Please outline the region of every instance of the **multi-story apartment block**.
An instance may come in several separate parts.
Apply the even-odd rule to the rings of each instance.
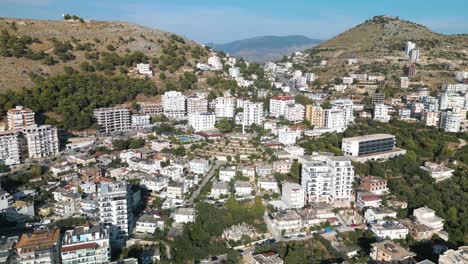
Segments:
[[[278,96],[270,99],[269,106],[269,115],[278,118],[285,115],[286,108],[287,106],[293,104],[294,106],[295,101],[294,97],[290,96]]]
[[[385,100],[385,94],[383,93],[375,92],[372,96],[371,103],[374,104],[384,104]]]
[[[417,255],[411,252],[399,245],[394,243],[389,240],[384,240],[384,241],[376,243],[371,244],[371,251],[370,255],[371,259],[377,263],[414,263],[413,258]]]
[[[406,44],[405,51],[406,55],[409,55],[412,50],[416,48],[416,44],[410,41],[409,40]]]
[[[438,126],[439,123],[440,113],[439,111],[435,111],[423,110],[421,114],[421,116],[420,120],[421,124],[428,126]]]
[[[26,264],[35,264],[39,263],[44,264],[56,264],[60,263],[60,256],[59,252],[60,246],[60,229],[57,228],[52,230],[47,230],[35,231],[29,234],[23,234],[20,238],[18,242],[15,247],[17,251],[17,259],[19,263]]]
[[[354,180],[354,169],[349,159],[342,156],[319,156],[314,160],[305,162],[302,166],[301,179],[301,184],[305,191],[309,202],[327,202],[350,201],[352,198],[352,184]]]
[[[325,127],[325,112],[322,108],[322,107],[314,105],[307,105],[306,107],[306,111],[305,116],[307,121],[308,120],[312,126],[316,127],[321,128]]]
[[[74,229],[66,231],[63,237],[62,242],[61,256],[63,264],[87,263],[92,264],[101,264],[110,262],[109,228],[98,224],[91,225],[77,226]]]
[[[343,138],[342,143],[342,150],[344,154],[356,162],[364,162],[370,160],[378,160],[391,158],[405,154],[407,150],[396,148],[396,139],[394,135],[386,134],[371,134],[373,135],[360,136],[348,138]]]
[[[408,77],[400,77],[399,81],[400,87],[400,88],[404,89],[409,88],[409,86],[410,82]]]
[[[338,132],[343,132],[346,128],[347,127],[346,123],[346,119],[343,111],[339,109],[327,109],[323,112],[325,113],[324,127],[327,128],[332,129]]]
[[[418,62],[420,58],[420,50],[418,49],[412,49],[410,52],[409,57],[411,62]]]
[[[461,117],[460,113],[453,112],[449,111],[446,111],[441,113],[440,120],[440,128],[444,129],[447,132],[452,132],[456,133],[460,131]]]
[[[151,118],[149,114],[145,114],[147,115],[132,115],[131,118],[131,125],[133,129],[138,129],[146,127],[150,125]]]
[[[421,208],[414,209],[413,214],[417,222],[426,226],[434,230],[440,231],[443,230],[444,223],[444,219],[441,218],[436,215],[434,210],[431,209],[427,207],[421,207]]]
[[[140,102],[136,104],[138,104],[140,108],[140,114],[146,115],[147,114],[151,116],[151,117],[161,115],[163,114],[163,109],[161,103],[151,102]]]
[[[11,130],[6,131],[0,131],[0,162],[6,165],[15,165],[21,163],[20,156],[20,147],[18,137],[18,132]]]
[[[442,93],[438,95],[439,102],[439,110],[444,111],[442,110],[452,109],[456,107],[463,107],[465,106],[466,98],[463,96],[456,94],[454,94],[447,92],[443,93]]]
[[[215,114],[217,118],[234,118],[236,111],[236,101],[237,101],[235,97],[219,97],[215,99]]]
[[[390,121],[391,116],[388,113],[388,106],[384,104],[374,104],[373,115],[373,119],[377,121],[386,123]]]
[[[106,134],[118,131],[126,131],[131,129],[131,123],[130,110],[125,108],[115,107],[109,108],[99,108],[94,110],[94,116],[97,121],[97,123],[100,127],[100,132]]]
[[[163,109],[164,115],[165,115],[170,118],[180,118],[185,116],[186,112],[186,98],[181,92],[173,91],[169,91],[164,93],[161,98]]]
[[[247,101],[244,103],[243,120],[242,124],[246,126],[250,126],[253,124],[261,125],[262,124],[264,119],[263,110],[263,103],[261,102],[247,102]]]
[[[288,209],[299,209],[304,207],[305,199],[305,194],[303,189],[302,186],[296,183],[285,182],[282,186],[282,194],[281,198],[284,203],[288,206]]]
[[[187,114],[189,115],[195,113],[206,113],[208,110],[208,100],[205,98],[194,97],[191,97],[187,98]]]
[[[40,126],[34,125],[24,129],[25,136],[27,141],[28,151],[29,158],[40,158],[55,155],[59,153],[59,142],[58,138],[57,129],[49,125],[44,125]]]
[[[193,128],[195,132],[211,130],[214,129],[215,125],[216,119],[215,115],[212,113],[207,112],[203,113],[193,113],[189,115],[189,125]]]
[[[339,99],[331,101],[332,109],[338,109],[343,111],[343,115],[345,123],[345,126],[347,126],[354,122],[353,105],[353,101],[350,99]]]
[[[132,198],[130,187],[131,186],[124,181],[122,182],[102,182],[99,188],[98,192],[99,210],[100,222],[110,227],[110,238],[111,242],[127,239],[130,233],[133,225]]]
[[[285,109],[284,118],[292,122],[301,122],[304,120],[305,112],[305,108],[303,105],[299,104],[290,104],[285,107]]]
[[[35,124],[35,120],[34,118],[35,114],[32,110],[28,108],[24,108],[23,106],[16,106],[15,108],[11,109],[9,109],[7,113],[8,127],[9,130],[13,130],[20,131],[24,129],[26,127],[31,126]]]

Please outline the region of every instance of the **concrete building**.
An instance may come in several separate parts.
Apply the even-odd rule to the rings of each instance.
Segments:
[[[236,111],[236,103],[237,101],[235,97],[219,97],[215,99],[215,114],[217,118],[234,118]]]
[[[378,221],[377,223],[371,224],[371,226],[370,230],[375,234],[377,238],[382,239],[392,239],[390,240],[399,239],[406,239],[406,237],[409,233],[409,229],[399,222],[393,221]]]
[[[44,264],[56,264],[60,263],[60,229],[56,228],[57,229],[47,230],[35,231],[29,234],[22,234],[18,242],[15,247],[17,251],[17,259],[20,263],[25,264],[35,264],[39,263]]]
[[[271,97],[269,104],[269,114],[270,116],[278,118],[285,115],[286,110],[286,106],[289,105],[293,104],[294,106],[295,101],[294,97],[290,96],[277,96],[272,98]]]
[[[321,128],[325,127],[325,112],[322,108],[322,107],[314,105],[307,105],[305,114],[306,120],[308,120],[312,126],[316,127]]]
[[[161,103],[153,102],[138,102],[137,104],[139,105],[140,109],[139,113],[145,115],[147,114],[151,116],[152,117],[160,115],[164,114],[163,113],[163,109]]]
[[[142,75],[153,76],[153,73],[150,67],[150,64],[146,63],[138,63],[136,66],[136,68],[139,74]]]
[[[420,58],[420,50],[418,49],[413,49],[410,51],[409,58],[411,62],[418,62]]]
[[[249,196],[251,195],[253,190],[252,186],[249,182],[245,181],[235,181],[234,185],[235,195],[243,197],[244,196]]]
[[[435,211],[427,207],[423,207],[413,210],[413,214],[416,219],[416,221],[434,230],[441,231],[443,230],[444,223],[444,219],[441,218],[435,215]]]
[[[343,138],[342,143],[342,150],[345,155],[351,159],[356,162],[363,162],[371,160],[383,160],[406,154],[406,150],[396,148],[396,140],[395,136],[388,134],[374,134],[370,135],[347,138]]]
[[[245,102],[244,104],[243,117],[242,124],[245,126],[251,126],[252,124],[261,125],[263,124],[264,117],[263,110],[263,103],[261,102]]]
[[[301,122],[304,120],[305,112],[305,108],[303,105],[299,104],[290,104],[285,106],[284,118],[292,122]]]
[[[350,99],[338,99],[331,101],[332,110],[333,109],[338,109],[342,111],[343,112],[344,122],[345,126],[349,126],[350,124],[354,122],[353,105],[354,107],[353,101]]]
[[[177,223],[187,223],[194,222],[196,217],[196,209],[194,208],[177,208],[176,210],[171,217],[174,218],[176,224]]]
[[[12,129],[7,131],[0,131],[0,163],[7,165],[13,165],[20,164],[21,160],[20,151],[20,147],[18,137],[18,133]]]
[[[414,49],[416,48],[416,44],[410,41],[409,40],[406,44],[405,51],[406,55],[410,55],[410,52]]]
[[[186,113],[186,98],[181,92],[173,91],[168,91],[163,94],[161,98],[161,101],[163,108],[164,115],[170,118],[175,118],[175,119],[184,117]]]
[[[384,104],[385,102],[385,95],[384,93],[376,92],[372,95],[371,103],[374,104]]]
[[[318,156],[315,160],[304,162],[302,166],[301,177],[301,184],[305,191],[309,202],[327,202],[350,201],[352,198],[352,184],[354,180],[354,169],[349,159],[341,156],[331,156],[326,155],[322,156]]]
[[[438,126],[440,117],[440,112],[438,111],[423,110],[421,113],[420,122],[422,124],[428,126]]]
[[[27,142],[28,150],[28,154],[29,158],[40,158],[57,155],[59,152],[59,142],[58,138],[57,129],[49,125],[45,125],[39,126],[36,125],[25,128],[23,131],[25,135]]]
[[[442,164],[438,164],[433,162],[426,161],[422,167],[421,165],[421,169],[428,171],[432,178],[434,178],[436,182],[438,182],[443,181],[452,177],[453,175],[454,170],[444,166]]]
[[[97,224],[93,225],[76,226],[71,230],[66,231],[63,237],[62,241],[61,256],[63,264],[85,263],[94,264],[99,264],[108,263],[110,260],[110,253],[109,230],[108,228]]]
[[[240,77],[241,75],[240,76],[240,71],[239,67],[230,67],[228,71],[230,77],[234,79]]]
[[[440,128],[444,129],[447,132],[451,132],[456,133],[460,131],[461,117],[460,113],[458,113],[450,111],[446,111],[441,113],[440,118]]]
[[[324,123],[324,127],[330,129],[331,129],[339,133],[344,132],[344,131],[347,127],[346,122],[345,112],[343,110],[337,109],[328,109],[324,110],[324,116],[325,118]]]
[[[206,174],[209,170],[210,169],[209,160],[207,159],[193,159],[189,161],[189,163],[190,171],[197,174],[202,174],[202,175]]]
[[[135,232],[137,233],[141,233],[151,235],[153,235],[156,230],[158,229],[163,230],[164,228],[164,220],[159,214],[145,213],[136,221]]]
[[[305,193],[302,186],[296,183],[286,182],[284,182],[282,186],[282,193],[281,200],[286,204],[289,209],[299,209],[304,207],[305,203]]]
[[[410,120],[411,118],[411,109],[405,108],[401,109],[399,109],[399,116],[401,120]]]
[[[23,106],[16,106],[15,108],[11,109],[8,110],[7,115],[8,129],[11,130],[21,131],[22,130],[26,127],[31,126],[35,124],[35,114],[32,110],[28,108],[24,108]]]
[[[204,113],[208,112],[208,100],[205,98],[194,97],[191,97],[187,98],[187,114],[189,115],[195,113]]]
[[[400,77],[399,81],[400,87],[400,88],[405,89],[409,88],[409,86],[410,82],[408,77]]]
[[[384,104],[374,104],[373,115],[373,119],[377,121],[387,123],[389,122],[391,117],[388,113],[388,106]]]
[[[115,107],[109,108],[99,108],[94,110],[94,116],[97,121],[97,123],[100,127],[100,132],[106,134],[119,131],[127,131],[131,129],[131,123],[130,110],[125,108]]]
[[[280,233],[284,231],[284,232],[288,233],[299,232],[302,227],[302,219],[301,217],[296,211],[292,210],[288,210],[286,211],[281,211],[272,213],[271,216],[274,228]]]
[[[400,264],[409,263],[407,264],[413,263],[412,259],[417,255],[411,252],[397,244],[393,243],[394,242],[388,240],[384,240],[384,241],[376,243],[371,244],[371,251],[370,255],[371,259],[379,263],[402,263]]]
[[[132,230],[133,222],[133,217],[132,202],[133,200],[129,184],[124,181],[119,182],[101,182],[98,192],[99,212],[100,222],[106,226],[110,226],[110,238],[111,242],[127,239]]]
[[[278,132],[278,142],[286,146],[294,145],[296,142],[300,137],[300,132],[298,131],[293,131],[283,130]]]
[[[444,253],[444,254],[439,256],[439,264],[453,264],[464,263],[468,263],[468,246],[462,246],[457,249],[459,250],[454,250],[450,249],[445,252]]]
[[[193,113],[189,115],[189,125],[193,128],[195,132],[205,131],[209,130],[213,130],[215,127],[216,118],[214,114],[212,113],[206,112],[204,113]]]
[[[150,125],[150,120],[151,118],[149,114],[145,114],[147,115],[132,115],[131,118],[131,123],[132,129],[139,129],[147,127]]]
[[[362,210],[366,208],[377,208],[381,206],[382,205],[382,201],[378,195],[368,192],[357,192],[356,195],[356,204],[359,209]]]
[[[385,194],[388,190],[387,185],[387,181],[384,179],[380,177],[374,176],[365,176],[360,179],[360,188],[368,191],[375,194],[380,195]]]

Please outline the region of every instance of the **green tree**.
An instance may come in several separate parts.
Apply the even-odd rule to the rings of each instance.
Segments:
[[[226,118],[225,118],[223,119],[222,119],[215,124],[215,126],[220,132],[225,133],[231,132],[234,126],[232,121],[231,121]]]

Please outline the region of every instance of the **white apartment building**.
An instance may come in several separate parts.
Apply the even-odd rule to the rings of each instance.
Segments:
[[[64,264],[84,263],[95,264],[102,264],[110,262],[110,251],[109,232],[109,228],[97,224],[93,225],[78,226],[71,230],[66,231],[62,240],[61,254],[62,262]]]
[[[440,112],[438,111],[432,111],[424,110],[421,112],[420,123],[427,126],[438,126],[439,122]]]
[[[140,75],[144,75],[153,76],[153,73],[150,67],[150,64],[146,63],[138,63],[136,66],[136,68],[138,72]]]
[[[159,229],[164,229],[164,220],[161,216],[157,214],[153,214],[149,213],[150,214],[144,214],[136,221],[135,232],[140,233],[144,233],[149,235],[153,235],[156,230]]]
[[[215,113],[216,117],[221,119],[224,118],[234,118],[236,111],[236,101],[237,101],[235,97],[219,97],[215,99]]]
[[[190,172],[197,174],[202,174],[202,175],[206,174],[209,170],[210,169],[209,160],[205,159],[193,159],[189,161]]]
[[[304,190],[302,186],[296,183],[286,182],[284,182],[282,186],[282,193],[281,200],[287,205],[288,209],[299,209],[304,207],[305,203],[305,194]]]
[[[0,131],[0,163],[7,165],[13,165],[20,164],[21,160],[20,159],[20,147],[17,132],[12,130],[5,131]]]
[[[400,119],[405,120],[411,119],[411,109],[405,108],[403,109],[399,109],[399,115]]]
[[[111,242],[118,240],[123,240],[127,239],[132,230],[133,223],[132,196],[129,183],[128,185],[124,180],[119,182],[102,182],[98,190],[99,213],[100,221],[103,224],[110,227],[110,238]]]
[[[243,120],[242,124],[245,126],[251,126],[252,124],[261,125],[263,124],[264,117],[263,110],[263,103],[261,102],[249,102],[247,101],[244,103]]]
[[[35,114],[32,110],[28,108],[24,108],[23,106],[16,106],[15,108],[11,109],[8,110],[7,115],[8,129],[11,130],[21,131],[22,130],[26,127],[31,126],[35,124],[35,120],[34,118]]]
[[[270,99],[269,106],[269,114],[270,116],[278,118],[282,116],[285,116],[286,108],[287,105],[294,105],[295,101],[294,97],[290,96],[278,96]]]
[[[234,79],[240,77],[240,71],[239,67],[230,67],[229,70],[229,76]]]
[[[302,227],[302,219],[301,217],[296,211],[292,210],[286,210],[288,211],[283,211],[275,212],[271,214],[273,225],[277,230],[280,234],[283,230],[287,233],[300,231]]]
[[[404,89],[409,88],[409,86],[410,82],[408,77],[400,77],[399,81],[400,85],[400,88]]]
[[[128,109],[117,107],[113,107],[109,108],[99,108],[94,110],[94,117],[96,118],[97,122],[100,127],[100,132],[106,134],[118,131],[127,131],[131,129],[131,123],[130,110]]]
[[[304,120],[305,114],[305,106],[304,106],[300,104],[288,104],[285,109],[284,118],[292,122],[301,122]]]
[[[456,107],[463,107],[465,106],[466,98],[463,96],[456,94],[454,94],[447,92],[443,93],[442,93],[438,95],[439,102],[439,110],[444,111],[442,110],[452,109]]]
[[[192,208],[177,208],[175,212],[171,216],[175,221],[175,223],[187,223],[194,222],[196,218],[196,209]]]
[[[293,145],[295,144],[297,140],[300,136],[300,132],[298,131],[291,131],[283,130],[278,132],[278,142],[286,146]]]
[[[402,155],[406,154],[406,150],[398,148],[396,148],[396,139],[394,135],[386,134],[372,134],[370,135],[360,136],[347,138],[343,138],[342,143],[342,150],[345,155],[349,157],[356,162],[363,162],[371,160],[377,160],[393,158]]]
[[[28,154],[29,158],[39,158],[56,155],[59,153],[59,142],[58,138],[57,129],[49,125],[45,125],[39,126],[35,125],[26,128],[22,131],[26,134],[25,135],[27,141],[28,149]]]
[[[373,115],[373,119],[377,121],[387,123],[390,121],[391,117],[388,113],[388,106],[384,104],[374,104]]]
[[[191,97],[187,98],[187,114],[189,115],[195,113],[203,113],[208,112],[208,101],[206,98],[194,97]]]
[[[418,62],[420,58],[420,50],[418,49],[412,49],[410,52],[409,57],[411,62]]]
[[[441,231],[443,230],[444,223],[444,219],[441,218],[435,215],[435,211],[427,207],[423,207],[413,210],[413,214],[416,219],[419,223],[424,225],[434,230]]]
[[[148,127],[150,124],[150,120],[151,118],[149,114],[145,114],[147,115],[132,115],[131,118],[131,124],[133,129],[140,129],[146,127]]]
[[[351,77],[343,77],[342,80],[342,84],[348,85],[353,84],[354,79]]]
[[[339,109],[327,109],[325,110],[324,111],[324,122],[325,128],[333,129],[339,133],[344,131],[347,128],[345,116],[345,112]]]
[[[307,83],[313,83],[315,81],[316,77],[315,73],[305,73],[304,75],[307,81]]]
[[[212,113],[207,112],[203,113],[193,113],[189,115],[189,124],[194,130],[196,132],[211,130],[215,128],[216,116]]]
[[[444,129],[447,132],[451,132],[456,133],[460,131],[461,117],[460,113],[457,113],[449,111],[446,111],[441,113],[440,120],[440,128]]]
[[[338,109],[342,111],[343,111],[344,122],[345,126],[349,126],[350,124],[354,122],[354,118],[353,109],[354,105],[352,100],[350,99],[339,99],[331,101],[332,109]]]
[[[457,81],[461,82],[465,79],[468,79],[468,71],[459,71],[455,72],[455,78]]]
[[[224,166],[219,169],[219,180],[225,182],[230,182],[236,175],[236,167],[234,166]]]
[[[185,116],[186,112],[186,98],[181,92],[173,91],[168,91],[163,94],[161,98],[161,102],[163,107],[164,116],[165,115],[170,118],[181,118]]]
[[[250,196],[253,190],[252,186],[249,182],[245,181],[235,181],[234,185],[235,195],[243,197],[244,196]]]
[[[305,191],[309,202],[324,202],[349,201],[352,197],[352,184],[354,180],[354,168],[348,158],[341,156],[319,156],[314,160],[303,163],[301,174],[301,184]]]
[[[214,55],[214,56],[209,57],[207,63],[211,66],[211,70],[216,71],[221,70],[223,69],[223,65],[220,58],[219,57]]]
[[[410,55],[410,52],[414,49],[416,48],[416,44],[410,41],[409,40],[406,44],[405,51],[406,55]]]
[[[399,222],[385,221],[379,221],[378,223],[372,224],[370,229],[376,236],[377,237],[381,239],[392,239],[390,240],[399,239],[406,239],[406,237],[409,233],[409,229]]]

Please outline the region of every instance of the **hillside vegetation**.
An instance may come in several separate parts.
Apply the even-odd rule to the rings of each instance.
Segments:
[[[205,61],[208,54],[207,50],[198,44],[171,33],[156,30],[125,22],[116,22],[94,21],[89,22],[71,21],[58,21],[0,18],[0,90],[12,89],[17,90],[34,84],[32,75],[51,76],[66,72],[80,71],[85,72],[97,72],[108,75],[126,75],[130,67],[140,62],[147,62],[152,64],[156,74],[152,79],[156,85],[164,87],[166,82],[177,79],[181,73],[193,69],[193,65],[200,61]]]

